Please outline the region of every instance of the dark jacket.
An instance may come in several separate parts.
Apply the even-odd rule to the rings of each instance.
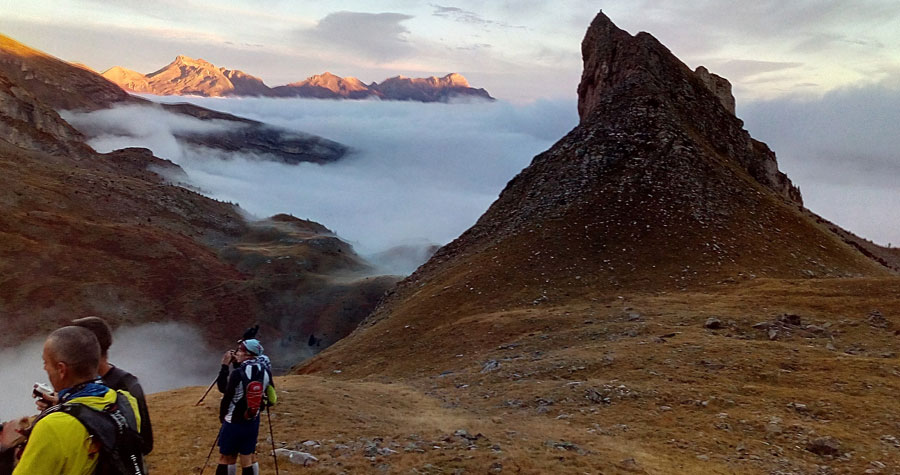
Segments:
[[[139,409],[140,419],[140,433],[142,440],[142,447],[144,456],[148,454],[153,450],[153,439],[152,428],[144,393],[137,377],[117,367],[113,366],[101,379],[106,386],[114,390],[124,390],[128,392],[137,400]]]
[[[224,394],[220,404],[220,421],[234,423],[250,422],[244,417],[247,408],[246,387],[250,381],[258,381],[262,383],[264,392],[270,386],[274,386],[271,373],[267,366],[256,360],[250,360],[241,364],[235,369],[223,364],[220,369],[216,382],[218,390]],[[258,414],[251,420],[257,419]]]

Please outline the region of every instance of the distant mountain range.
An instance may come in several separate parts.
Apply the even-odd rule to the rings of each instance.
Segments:
[[[374,268],[324,225],[282,214],[251,222],[238,206],[208,198],[176,184],[186,175],[177,165],[142,148],[128,148],[98,154],[85,140],[110,132],[102,126],[69,123],[58,111],[99,111],[121,107],[143,108],[149,114],[162,109],[183,119],[227,125],[209,133],[175,134],[179,144],[217,150],[242,150],[258,157],[292,164],[301,162],[328,163],[341,159],[348,148],[324,138],[285,129],[188,104],[159,105],[127,93],[89,69],[69,63],[0,35],[0,326],[0,346],[7,348],[58,327],[77,315],[101,315],[115,326],[174,321],[196,325],[212,343],[232,346],[236,330],[258,322],[266,333],[268,347],[276,349],[275,365],[287,366],[328,346],[353,330],[399,278],[376,274]]]
[[[386,79],[380,83],[366,84],[354,77],[341,77],[328,72],[310,77],[305,80],[271,88],[259,78],[240,71],[218,67],[207,61],[180,55],[173,62],[159,70],[146,75],[118,66],[109,69],[101,74],[127,91],[163,95],[195,95],[211,97],[236,96],[298,97],[328,99],[361,99],[376,98],[387,100],[431,102],[446,102],[452,98],[474,98],[491,101],[495,100],[485,89],[471,87],[465,77],[455,72],[442,77],[412,78],[397,76]]]

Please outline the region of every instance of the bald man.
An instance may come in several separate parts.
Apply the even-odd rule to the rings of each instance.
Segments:
[[[118,393],[97,382],[98,368],[100,357],[100,346],[92,331],[72,325],[55,330],[46,340],[43,349],[44,368],[54,389],[58,393],[61,406],[79,404],[98,411],[116,402],[120,393],[127,399],[138,428],[140,423],[138,405],[135,399],[125,392]],[[21,459],[12,474],[17,475],[42,475],[46,474],[75,475],[92,475],[97,468],[100,448],[80,421],[57,406],[53,406],[40,415],[32,430]]]
[[[140,433],[142,440],[142,451],[145,456],[152,451],[153,445],[152,427],[144,393],[138,378],[126,371],[111,364],[108,359],[108,351],[112,343],[112,331],[109,325],[104,319],[94,316],[89,316],[71,321],[72,325],[82,327],[91,331],[97,339],[100,346],[101,353],[98,371],[103,384],[113,390],[124,390],[136,398],[140,411]]]

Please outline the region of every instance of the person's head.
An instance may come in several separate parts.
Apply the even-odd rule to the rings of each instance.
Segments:
[[[242,341],[235,355],[238,362],[242,362],[246,360],[254,358],[263,354],[263,348],[260,342],[255,339],[248,339]]]
[[[98,367],[100,359],[100,345],[92,332],[84,328],[76,326],[67,326],[58,329],[51,333],[46,340],[43,349],[44,368],[53,387],[57,392],[83,382],[92,380],[97,377]]]
[[[88,316],[71,321],[72,325],[84,328],[92,332],[95,336],[100,346],[101,357],[107,357],[109,349],[112,343],[112,332],[108,323],[102,318],[94,316]]]

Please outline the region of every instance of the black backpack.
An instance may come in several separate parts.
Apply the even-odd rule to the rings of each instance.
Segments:
[[[142,442],[134,412],[126,396],[118,390],[116,402],[108,405],[100,411],[79,403],[66,403],[56,406],[58,412],[63,412],[72,416],[79,420],[89,433],[101,446],[100,457],[96,474],[101,475],[147,475],[143,465]]]

